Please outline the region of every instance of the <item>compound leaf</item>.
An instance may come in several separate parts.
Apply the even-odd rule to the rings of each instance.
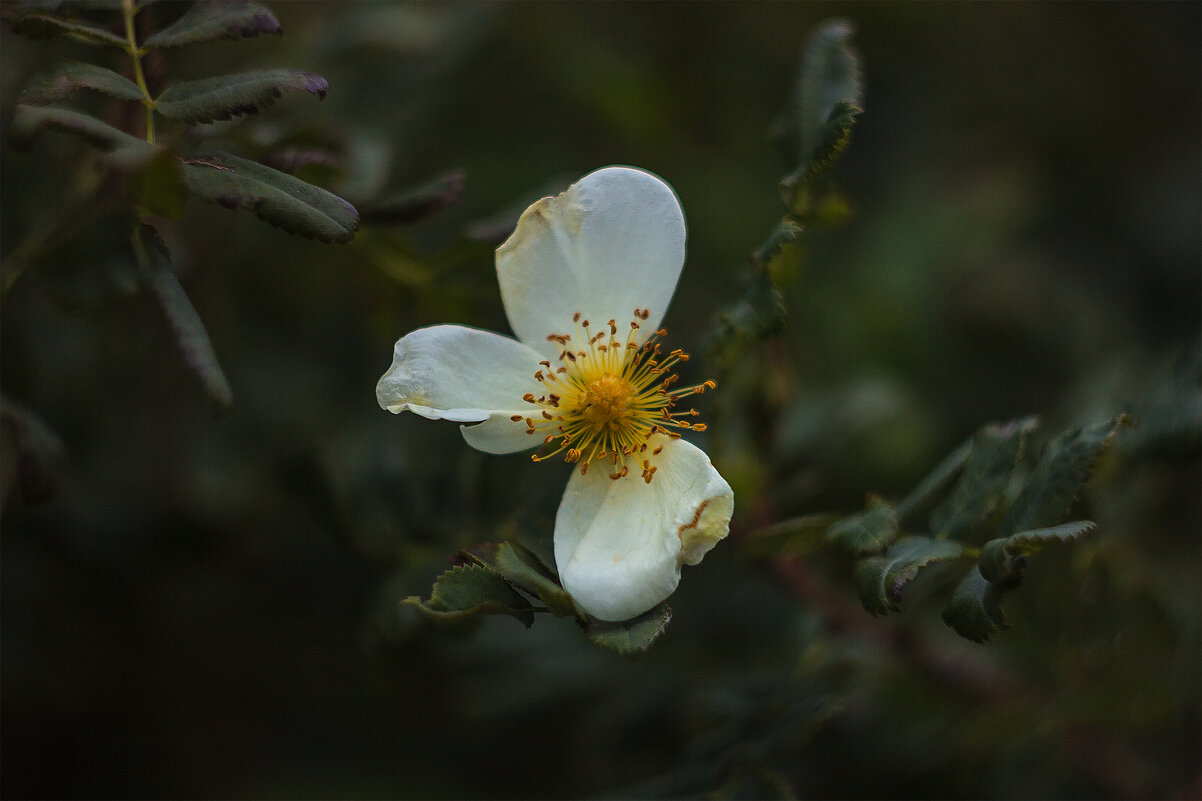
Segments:
[[[661,603],[638,617],[623,622],[593,621],[586,625],[586,635],[589,640],[598,646],[625,654],[633,654],[645,651],[665,630],[672,617],[671,608],[665,603]]]
[[[282,30],[279,22],[270,10],[256,3],[239,1],[227,3],[207,2],[197,2],[171,25],[152,35],[144,42],[144,46],[150,48],[170,48],[199,42],[254,37],[264,34],[281,34]]]
[[[1045,447],[1037,464],[1002,522],[999,532],[1003,535],[1046,527],[1063,521],[1082,487],[1088,480],[1098,459],[1120,429],[1129,423],[1125,414],[1100,423],[1067,431],[1053,438]]]
[[[855,567],[855,579],[862,603],[867,611],[876,616],[898,610],[903,586],[915,577],[920,569],[932,563],[959,558],[964,554],[964,549],[959,543],[922,536],[912,536],[899,539],[882,554],[859,559]]]
[[[17,103],[42,106],[62,102],[70,98],[80,89],[88,89],[126,100],[141,101],[144,95],[136,84],[118,73],[99,66],[83,62],[68,62],[55,65],[34,76],[22,91]]]
[[[222,76],[175,84],[164,91],[155,101],[155,109],[165,117],[191,124],[209,123],[255,112],[279,99],[286,90],[305,91],[323,98],[330,88],[326,79],[314,73],[287,69],[277,69]]]
[[[263,165],[221,152],[184,160],[184,177],[187,188],[204,199],[231,209],[241,208],[253,211],[259,218],[286,231],[328,242],[346,243],[352,239],[358,227],[358,213],[350,203],[325,190]]]
[[[423,601],[417,596],[408,597],[401,603],[416,607],[431,616],[447,619],[462,618],[478,614],[507,614],[520,620],[528,627],[533,624],[534,616],[530,603],[518,593],[497,573],[486,567],[478,565],[456,566],[445,572],[434,583],[429,601]]]

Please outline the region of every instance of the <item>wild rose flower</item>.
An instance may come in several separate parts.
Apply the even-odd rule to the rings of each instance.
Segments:
[[[533,461],[562,460],[574,466],[555,519],[554,552],[561,583],[584,611],[601,620],[620,621],[640,615],[668,597],[678,585],[681,564],[696,564],[728,532],[734,493],[700,449],[681,439],[681,430],[705,430],[684,400],[714,387],[712,380],[679,389],[674,369],[689,358],[682,350],[667,351],[660,341],[667,332],[658,327],[673,294],[684,262],[686,230],[682,209],[672,189],[655,175],[628,167],[608,167],[589,174],[560,195],[539,200],[523,213],[512,236],[495,253],[503,304],[517,339],[452,324],[414,330],[396,343],[392,365],[376,386],[380,407],[397,414],[408,409],[426,418],[458,421],[468,445],[493,455],[540,448]]]

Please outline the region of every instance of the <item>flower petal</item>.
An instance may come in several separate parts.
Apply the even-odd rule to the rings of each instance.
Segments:
[[[472,447],[491,453],[509,453],[539,445],[541,440],[525,434],[525,426],[510,419],[514,414],[529,415],[531,407],[521,399],[524,394],[537,391],[540,386],[534,377],[541,356],[519,342],[491,332],[455,325],[440,325],[415,330],[396,342],[393,363],[377,384],[376,395],[381,407],[396,414],[408,410],[427,418],[467,422],[486,421],[477,426],[461,427],[465,438]]]
[[[572,333],[572,316],[576,311],[592,322],[596,332],[611,318],[625,331],[635,308],[648,309],[651,315],[641,326],[643,340],[658,327],[674,292],[684,260],[686,231],[683,212],[673,189],[651,173],[627,167],[608,167],[587,175],[558,196],[541,199],[523,213],[512,236],[496,251],[496,264],[503,302],[512,328],[520,341],[554,358],[560,350],[545,339],[551,333]]]
[[[682,440],[667,441],[656,463],[659,469],[650,485],[634,476],[612,481],[600,462],[584,476],[574,470],[557,513],[554,536],[555,558],[563,585],[585,611],[602,620],[619,621],[635,617],[671,595],[680,580],[680,564],[696,564],[727,532],[733,508],[733,492],[700,449]]]

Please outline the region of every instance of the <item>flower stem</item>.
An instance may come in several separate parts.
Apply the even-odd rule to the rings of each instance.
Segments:
[[[132,60],[135,80],[143,95],[143,103],[145,110],[145,138],[148,143],[154,144],[156,140],[155,131],[154,108],[154,101],[149,92],[141,62],[142,52],[138,46],[134,26],[134,18],[137,12],[133,4],[133,0],[122,0],[122,11],[124,20],[127,43],[126,49]]]

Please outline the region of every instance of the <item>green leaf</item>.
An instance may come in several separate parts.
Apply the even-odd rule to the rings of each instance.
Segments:
[[[1011,477],[1022,455],[1028,437],[1038,424],[1036,418],[1025,418],[1005,424],[989,424],[980,429],[973,438],[971,450],[964,468],[950,496],[932,511],[930,518],[931,530],[936,536],[956,538],[972,530],[1002,508]]]
[[[858,55],[849,44],[855,29],[848,20],[836,19],[823,22],[809,40],[805,48],[794,108],[794,121],[799,151],[799,167],[807,166],[821,155],[821,151],[832,148],[832,139],[837,139],[837,131],[847,125],[844,134],[850,131],[851,122],[859,112],[862,99],[862,88]]]
[[[665,602],[637,617],[623,622],[591,621],[586,627],[586,637],[596,645],[625,654],[633,654],[645,651],[665,630],[672,617],[671,609]]]
[[[55,65],[35,75],[23,89],[17,102],[39,106],[63,102],[71,97],[80,89],[91,89],[123,100],[142,101],[143,94],[137,85],[120,74],[99,66],[82,62],[69,62]]]
[[[198,124],[230,119],[234,116],[253,113],[273,103],[289,90],[306,91],[323,99],[329,88],[328,82],[320,75],[299,70],[277,69],[222,76],[175,84],[164,91],[155,101],[155,109],[165,117],[191,124]]]
[[[899,539],[882,554],[859,559],[855,567],[855,578],[861,600],[866,610],[876,616],[898,610],[903,586],[915,577],[920,569],[932,563],[959,558],[964,555],[964,548],[959,543],[920,536],[910,536]]]
[[[363,210],[363,218],[386,223],[412,223],[430,216],[446,208],[459,200],[464,188],[465,173],[461,170],[457,170],[415,188],[410,188],[381,200]]]
[[[846,517],[831,527],[826,535],[827,541],[851,551],[861,553],[870,553],[879,551],[887,547],[896,540],[898,531],[898,520],[894,508],[880,499],[873,496],[869,501],[868,508],[864,512]]]
[[[754,271],[743,295],[719,314],[713,331],[709,337],[705,347],[711,358],[722,360],[726,354],[733,353],[745,342],[763,339],[781,332],[785,324],[785,313],[783,297],[775,285],[768,271],[762,268]]]
[[[1000,602],[1004,594],[1019,585],[1017,580],[1008,580],[996,583],[988,582],[975,564],[956,587],[942,615],[944,622],[964,638],[977,642],[986,642],[994,632],[1010,628]]]
[[[235,1],[226,3],[212,2],[197,2],[171,25],[147,38],[143,47],[152,48],[170,48],[200,42],[222,39],[235,39],[282,33],[281,25],[270,10],[256,3]]]
[[[1073,502],[1083,486],[1088,480],[1098,459],[1107,448],[1119,430],[1128,424],[1127,415],[1119,415],[1111,420],[1062,433],[1054,438],[1046,445],[1034,470],[1027,480],[1002,523],[999,532],[1003,536],[1017,532],[1041,528],[1059,523],[1069,514]]]
[[[972,439],[962,443],[955,449],[920,482],[896,507],[898,518],[901,523],[911,522],[921,514],[931,509],[946,493],[961,474],[972,448]]]
[[[424,602],[414,595],[403,600],[403,604],[413,606],[434,617],[446,619],[457,619],[479,614],[507,614],[520,620],[528,627],[533,624],[534,616],[530,603],[512,588],[500,575],[485,567],[477,565],[456,566],[445,572],[438,578],[433,586],[430,599]]]
[[[1003,581],[1010,578],[1021,579],[1027,556],[1037,552],[1051,543],[1071,541],[1096,529],[1096,524],[1091,521],[1076,521],[1055,526],[1026,531],[989,541],[981,549],[978,561],[981,574],[991,582]]]
[[[102,150],[111,151],[123,148],[138,148],[150,151],[153,146],[92,116],[58,106],[36,106],[21,104],[14,109],[12,127],[14,139],[23,144],[29,144],[43,129],[51,129],[79,136]]]
[[[573,617],[584,620],[585,615],[575,604],[570,594],[547,573],[535,555],[523,546],[515,543],[502,543],[494,548],[479,550],[486,563],[506,579],[537,596],[556,617]]]
[[[62,18],[46,13],[28,13],[20,17],[14,25],[13,31],[31,38],[43,39],[59,35],[64,35],[76,40],[88,43],[112,46],[125,50],[128,44],[125,38],[109,31],[78,20]]]
[[[232,405],[232,391],[219,363],[204,325],[183,288],[172,271],[170,253],[155,229],[143,223],[135,233],[135,251],[146,274],[149,285],[175,335],[177,343],[190,369],[199,379],[206,392],[220,410],[224,410]]]
[[[58,475],[65,462],[66,449],[62,441],[44,421],[30,410],[0,394],[0,487],[0,510],[6,505],[11,492],[16,490],[23,502],[33,505],[47,503],[57,494],[59,483]]]
[[[242,208],[253,211],[259,218],[288,232],[331,242],[345,243],[352,239],[358,227],[358,213],[350,203],[331,193],[274,169],[224,153],[217,152],[203,156],[184,160],[184,178],[188,189],[201,197],[230,209]]]
[[[812,150],[795,171],[782,179],[780,186],[782,199],[793,213],[808,218],[813,211],[814,200],[808,191],[811,184],[834,164],[850,142],[852,128],[857,118],[864,110],[851,101],[839,101],[832,110],[830,116],[822,128]]]

